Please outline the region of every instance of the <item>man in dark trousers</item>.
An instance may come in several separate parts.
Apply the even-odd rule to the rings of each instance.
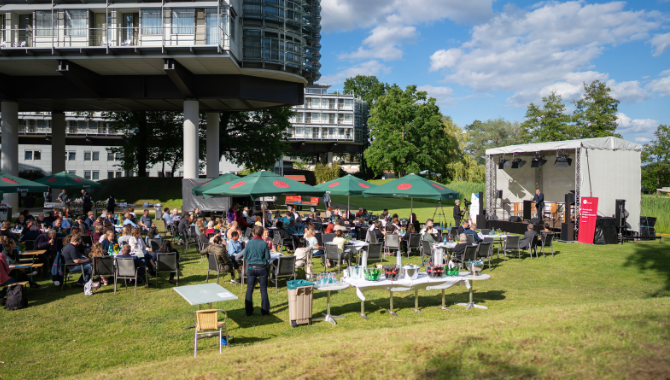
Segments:
[[[88,215],[88,212],[91,211],[92,205],[92,200],[89,194],[83,189],[82,188],[81,194],[82,192],[83,210],[84,215]]]
[[[455,226],[459,226],[462,217],[462,213],[460,209],[460,202],[461,201],[457,200],[455,201],[455,205],[453,209],[453,217],[455,221]]]
[[[540,192],[540,189],[536,189],[536,193],[533,199],[535,203],[536,210],[538,214],[538,217],[541,221],[543,219],[544,209],[544,194]]]

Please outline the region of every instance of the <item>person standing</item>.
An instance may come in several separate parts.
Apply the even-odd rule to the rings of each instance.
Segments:
[[[52,189],[49,187],[46,192],[43,193],[45,200],[45,202],[52,202]]]
[[[535,201],[535,205],[538,217],[541,221],[543,219],[544,209],[544,194],[540,192],[540,189],[536,189],[536,193],[534,197],[533,198],[534,203]]]
[[[69,199],[67,193],[65,189],[63,189],[61,193],[58,195],[58,199],[64,204],[68,202]]]
[[[460,224],[461,219],[462,215],[460,208],[460,200],[456,200],[455,203],[455,205],[453,209],[453,217],[455,221],[455,226],[459,226]]]
[[[82,192],[83,210],[84,215],[88,215],[88,214],[92,207],[92,200],[89,194],[83,189],[82,188],[81,194]]]
[[[261,315],[269,315],[270,311],[270,305],[267,292],[268,270],[267,268],[270,260],[270,252],[267,244],[262,238],[264,228],[256,225],[253,229],[254,238],[250,240],[245,249],[243,255],[248,272],[247,275],[248,279],[247,288],[245,299],[245,310],[247,316],[252,316],[254,311],[252,296],[257,279],[259,283],[262,301],[261,304]]]
[[[116,202],[115,198],[111,195],[110,195],[106,203],[106,209],[109,215],[110,214],[114,214],[114,211]]]
[[[328,192],[326,192],[325,194],[324,192],[323,198],[325,209],[328,209],[331,205],[331,200],[330,196]]]

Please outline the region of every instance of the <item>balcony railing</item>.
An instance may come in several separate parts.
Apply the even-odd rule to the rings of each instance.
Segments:
[[[223,49],[227,49],[229,45],[229,38],[221,26],[192,27],[188,29],[193,33],[185,33],[172,27],[150,26],[152,27],[120,27],[98,28],[81,28],[17,29],[6,29],[0,30],[0,36],[4,36],[4,40],[0,40],[0,48],[6,49],[21,48],[49,48],[118,47],[145,47],[188,46],[217,46]]]

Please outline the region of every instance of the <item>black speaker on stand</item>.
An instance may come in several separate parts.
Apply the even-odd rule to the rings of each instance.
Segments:
[[[561,232],[561,239],[559,239],[563,242],[570,242],[574,241],[574,223],[562,223]]]
[[[625,240],[627,227],[627,222],[626,220],[629,214],[625,208],[625,200],[621,199],[617,199],[615,202],[615,211],[616,227],[619,232],[621,236],[621,244],[623,244]]]

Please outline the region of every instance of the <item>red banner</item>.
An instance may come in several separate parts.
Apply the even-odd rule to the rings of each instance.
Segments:
[[[596,221],[598,208],[598,198],[594,197],[582,197],[580,201],[580,218],[578,241],[582,243],[593,244],[596,225]]]
[[[319,197],[310,197],[305,199],[304,200],[302,196],[295,196],[287,195],[286,198],[286,204],[301,205],[310,205],[317,206],[319,203]]]

